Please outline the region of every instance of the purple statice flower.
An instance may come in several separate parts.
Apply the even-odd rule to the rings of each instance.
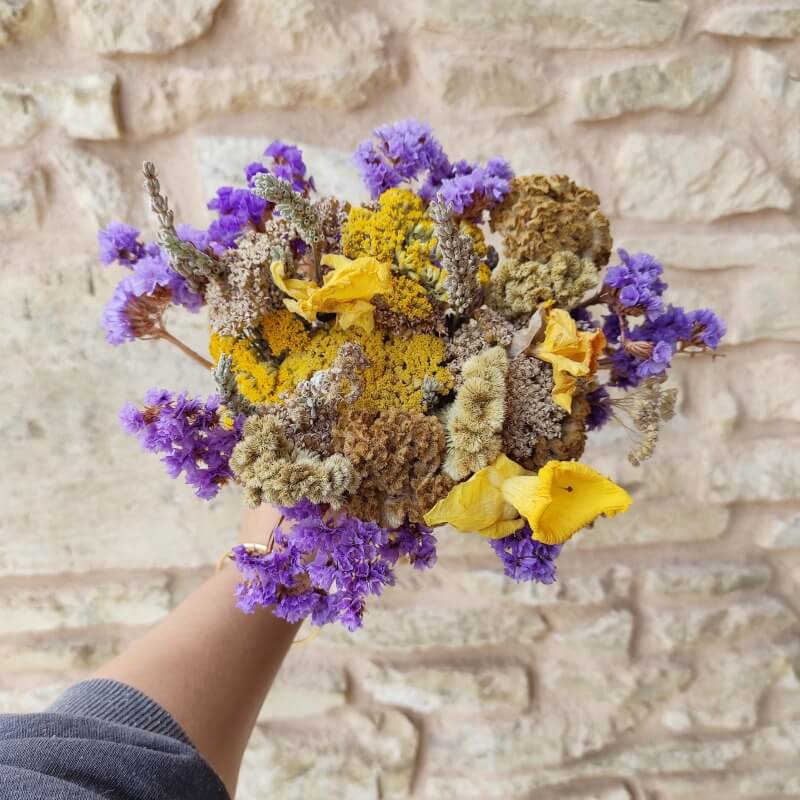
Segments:
[[[127,431],[136,435],[145,450],[160,454],[170,476],[176,478],[184,473],[186,483],[194,487],[197,497],[211,500],[222,486],[234,477],[229,464],[232,451],[242,434],[243,419],[240,415],[231,425],[224,424],[221,418],[219,397],[212,395],[206,401],[190,397],[186,392],[176,395],[166,390],[155,388],[147,391],[143,410],[129,403],[120,412],[121,423]]]
[[[640,360],[626,352],[624,349],[620,348],[611,352],[610,357],[610,375],[608,383],[613,386],[620,388],[627,389],[637,386],[641,380],[637,373],[637,368]]]
[[[105,227],[99,230],[97,236],[99,248],[99,256],[101,263],[107,266],[115,262],[127,267],[133,267],[139,259],[145,255],[145,247],[138,239],[140,232],[137,228],[120,222],[112,222]]]
[[[428,172],[440,180],[450,171],[451,167],[439,141],[434,137],[429,126],[412,119],[380,126],[374,132],[375,141],[365,140],[359,144],[354,155],[354,162],[373,198],[376,199],[386,190],[419,178]]]
[[[106,332],[106,339],[110,344],[118,345],[136,338],[144,338],[152,335],[160,323],[164,310],[171,304],[183,306],[192,312],[197,312],[203,303],[203,298],[190,290],[184,278],[173,270],[160,250],[156,250],[155,255],[145,255],[136,262],[131,271],[120,280],[102,315],[102,324]]]
[[[617,250],[622,264],[608,268],[604,284],[615,290],[619,305],[628,313],[639,314],[643,313],[649,319],[653,319],[663,311],[662,296],[668,285],[659,278],[663,273],[663,267],[654,257],[646,253],[630,254],[622,248]]]
[[[238,606],[247,613],[259,606],[271,607],[277,616],[294,622],[309,615],[316,626],[338,621],[351,631],[362,626],[367,597],[381,594],[385,586],[395,584],[394,566],[400,556],[407,556],[418,570],[431,566],[435,561],[435,539],[429,529],[422,525],[408,523],[395,530],[387,530],[373,522],[364,521],[341,514],[326,519],[322,507],[305,500],[292,508],[281,508],[284,517],[294,523],[292,529],[275,531],[275,548],[269,554],[253,554],[240,547],[233,552],[244,580],[237,590]]]
[[[604,315],[602,329],[607,342],[610,344],[615,344],[619,342],[622,330],[621,323],[618,314],[610,314]]]
[[[437,191],[439,196],[457,215],[469,218],[479,218],[484,210],[489,209],[501,202],[508,194],[513,173],[509,164],[501,158],[491,158],[485,167],[464,161],[460,161],[455,164],[449,174],[440,177],[432,176],[420,192],[423,198]]]
[[[216,197],[207,204],[208,208],[218,213],[218,218],[211,223],[208,230],[208,234],[211,240],[220,244],[225,247],[234,247],[239,234],[248,226],[258,226],[262,221],[269,204],[265,199],[246,189],[224,186],[217,190]]]
[[[547,584],[553,583],[556,578],[556,560],[561,550],[561,545],[549,545],[533,539],[530,527],[526,522],[520,529],[506,537],[490,540],[489,544],[503,563],[505,575],[518,582],[531,581]]]
[[[604,426],[612,416],[611,398],[606,387],[601,385],[589,392],[586,397],[590,410],[586,420],[587,431],[598,430]]]
[[[586,306],[579,306],[570,310],[570,316],[578,323],[577,327],[581,330],[595,330],[599,325]]]
[[[218,257],[224,254],[226,248],[214,241],[207,230],[199,229],[187,224],[181,224],[176,227],[177,236],[183,240],[190,243],[202,252]]]
[[[669,305],[661,314],[626,332],[625,343],[622,347],[626,357],[612,355],[612,370],[614,385],[633,386],[650,377],[662,374],[669,368],[672,358],[680,343],[688,340],[691,335],[692,326],[686,313],[681,307]],[[619,337],[611,338],[607,329],[606,336],[609,341],[616,342]]]
[[[636,369],[636,373],[639,380],[642,380],[662,374],[669,368],[674,351],[674,346],[667,341],[659,341],[654,344],[651,354],[646,358],[638,362]]]
[[[687,312],[686,317],[690,330],[688,343],[694,345],[712,349],[716,349],[719,345],[726,332],[725,321],[708,308]]]
[[[420,523],[407,522],[402,526],[390,532],[389,541],[382,547],[381,553],[388,562],[395,564],[402,557],[408,557],[411,564],[415,569],[422,570],[430,568],[435,564],[437,559],[436,546],[437,540],[431,529]]]
[[[307,168],[302,156],[302,150],[296,146],[275,140],[267,148],[263,153],[272,160],[271,172],[277,177],[288,182],[294,190],[305,195],[316,188],[312,177],[306,177]]]

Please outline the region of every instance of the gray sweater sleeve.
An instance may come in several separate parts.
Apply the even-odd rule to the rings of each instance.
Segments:
[[[195,749],[176,721],[154,701],[131,687],[109,680],[89,680],[71,687],[43,713],[27,715],[0,715],[0,800],[99,800],[228,800],[227,792],[218,777]]]

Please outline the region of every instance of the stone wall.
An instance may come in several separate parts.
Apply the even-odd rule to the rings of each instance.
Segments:
[[[679,301],[713,306],[729,319],[725,358],[681,364],[682,407],[653,462],[637,471],[625,463],[624,431],[610,431],[593,443],[587,461],[623,481],[637,499],[632,512],[584,534],[565,549],[554,587],[517,586],[501,577],[485,542],[453,534],[442,538],[440,566],[430,575],[411,574],[370,612],[366,630],[352,637],[331,629],[293,653],[251,742],[241,798],[472,799],[664,800],[775,797],[800,793],[800,646],[797,615],[800,574],[800,275],[797,200],[800,177],[800,3],[775,0],[445,0],[361,3],[327,0],[1,0],[0,5],[0,186],[3,476],[0,491],[0,710],[35,709],[166,613],[235,539],[239,505],[233,491],[205,506],[120,431],[115,412],[153,384],[208,391],[207,375],[165,345],[141,342],[114,349],[105,344],[97,322],[117,276],[96,263],[94,230],[114,217],[149,227],[138,171],[143,157],[155,159],[182,219],[202,224],[205,198],[276,137],[304,144],[321,189],[362,196],[347,159],[356,142],[378,123],[412,115],[431,122],[454,156],[508,155],[517,171],[564,171],[600,192],[619,245],[660,253]],[[175,324],[199,349],[205,347],[202,321],[185,317]]]

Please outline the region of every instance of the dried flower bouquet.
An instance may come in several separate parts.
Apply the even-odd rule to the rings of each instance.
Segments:
[[[246,187],[220,187],[208,206],[217,216],[206,231],[176,225],[152,164],[145,163],[145,184],[159,224],[158,242],[143,243],[136,228],[114,222],[99,233],[101,262],[126,269],[103,315],[108,341],[115,346],[136,339],[163,338],[212,371],[217,391],[205,400],[160,389],[149,390],[141,407],[126,405],[120,416],[147,450],[161,454],[171,478],[181,476],[206,500],[228,483],[239,483],[248,505],[276,504],[292,524],[275,530],[269,547],[238,546],[232,553],[242,576],[237,602],[245,612],[264,605],[291,622],[309,617],[315,626],[338,621],[351,630],[362,625],[366,599],[392,584],[399,561],[424,570],[436,563],[436,526],[484,535],[512,580],[553,582],[561,545],[597,518],[626,511],[632,500],[624,489],[579,461],[589,433],[616,419],[635,433],[630,459],[636,465],[653,454],[661,422],[672,417],[677,392],[663,386],[672,360],[679,354],[716,350],[724,333],[724,323],[710,310],[687,311],[667,303],[661,266],[653,256],[618,250],[614,266],[609,224],[594,193],[562,175],[516,176],[502,157],[480,164],[449,159],[427,126],[409,120],[379,128],[355,152],[355,162],[373,199],[358,207],[341,198],[318,196],[298,148],[275,141],[245,172]],[[208,312],[210,360],[188,348],[168,331],[163,318],[170,305]],[[486,237],[493,232],[500,254]]]

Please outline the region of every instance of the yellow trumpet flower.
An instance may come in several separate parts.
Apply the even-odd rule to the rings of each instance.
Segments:
[[[271,264],[271,274],[276,285],[290,297],[283,301],[289,310],[309,321],[315,321],[318,313],[336,313],[339,326],[344,329],[355,326],[369,333],[374,329],[374,308],[369,301],[374,295],[387,293],[391,286],[391,270],[389,265],[372,257],[363,257],[352,260],[342,255],[326,254],[320,263],[333,269],[324,276],[322,287],[308,280],[287,277],[285,263],[278,261]]]
[[[468,480],[458,484],[424,516],[428,525],[449,524],[464,532],[475,531],[489,538],[501,538],[517,530],[527,521],[530,526],[533,538],[547,544],[560,544],[601,515],[610,517],[627,510],[633,500],[628,493],[609,479],[584,464],[568,461],[549,461],[537,474],[533,474],[501,454],[493,464],[478,471]]]
[[[544,341],[532,352],[536,357],[551,364],[553,368],[554,386],[552,394],[553,401],[567,411],[571,413],[572,401],[578,378],[591,376],[596,370],[598,359],[606,344],[605,335],[599,330],[590,332],[578,331],[575,321],[565,309],[548,309]]]

